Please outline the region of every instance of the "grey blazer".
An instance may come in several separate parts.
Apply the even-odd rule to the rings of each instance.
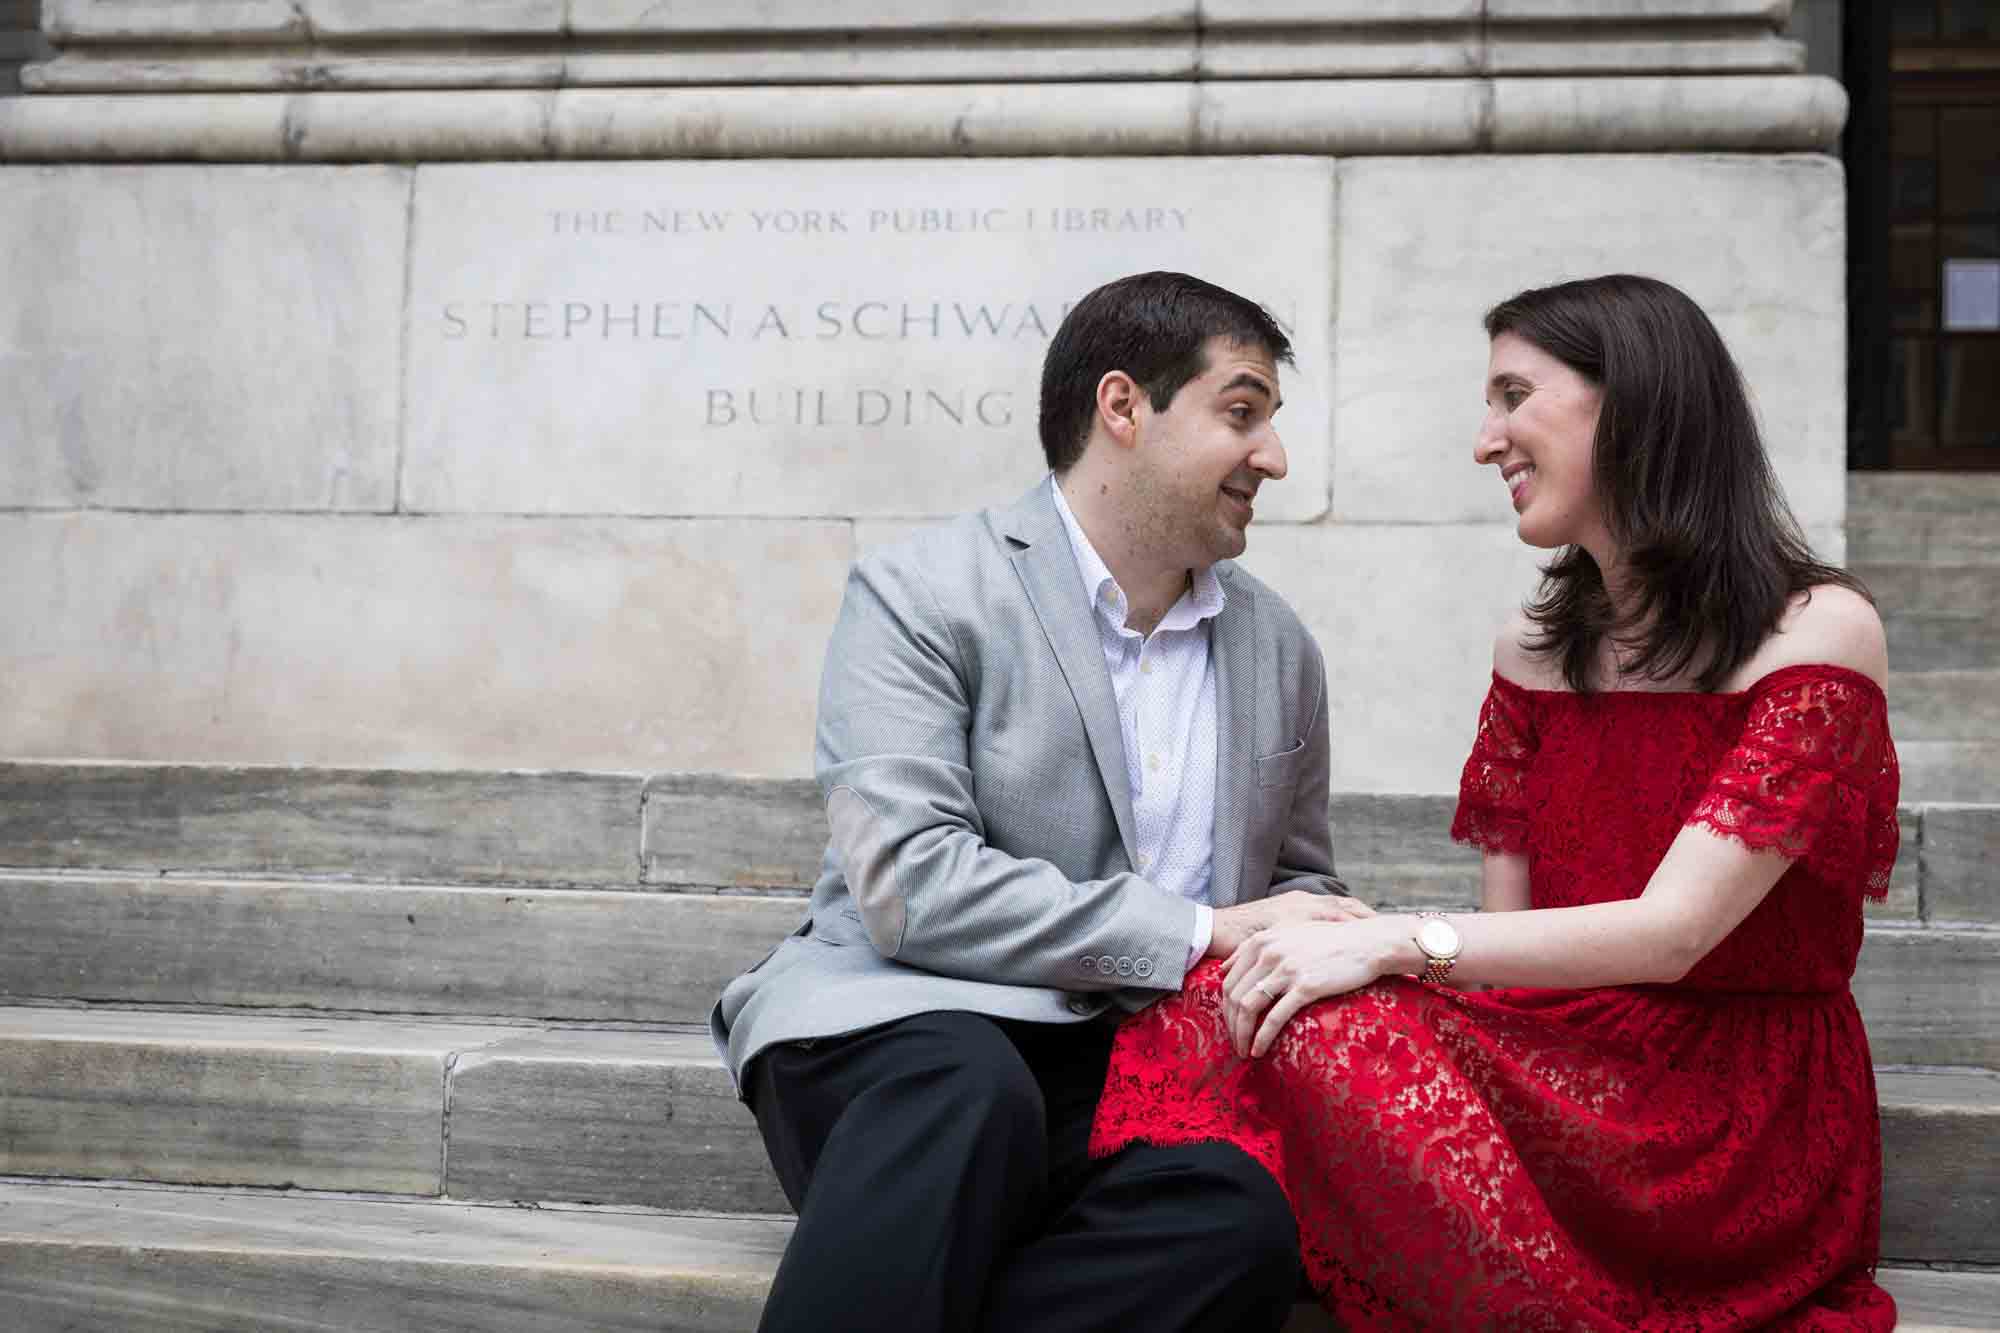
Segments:
[[[1046,480],[1011,507],[967,516],[861,560],[851,573],[821,675],[815,765],[832,833],[805,922],[764,961],[726,986],[710,1025],[734,1079],[767,1044],[846,1033],[925,1011],[954,1010],[1051,1023],[1083,1021],[1117,1005],[1130,1012],[1181,986],[1194,929],[1194,905],[1134,874],[1134,828],[1118,714],[1090,604]],[[1211,624],[1219,734],[1211,893],[1217,908],[1284,890],[1345,891],[1333,873],[1328,816],[1329,728],[1324,664],[1316,643],[1281,598],[1231,562],[1219,564],[1227,603]]]

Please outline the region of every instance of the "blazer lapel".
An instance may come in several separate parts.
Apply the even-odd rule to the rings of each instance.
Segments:
[[[1241,899],[1244,843],[1250,816],[1250,792],[1255,780],[1256,741],[1254,712],[1259,679],[1254,592],[1247,583],[1230,577],[1231,566],[1218,566],[1226,592],[1226,604],[1211,623],[1211,655],[1217,691],[1217,738],[1215,815],[1212,842],[1211,902],[1218,908],[1233,905]]]
[[[1008,511],[1005,532],[1024,546],[1011,556],[1079,711],[1130,864],[1136,865],[1136,834],[1120,722],[1097,628],[1065,530],[1045,480]]]

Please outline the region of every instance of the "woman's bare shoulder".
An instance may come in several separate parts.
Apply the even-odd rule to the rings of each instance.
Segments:
[[[1530,646],[1539,636],[1540,629],[1524,610],[1516,610],[1496,633],[1493,650],[1493,671],[1502,678],[1529,689],[1561,690],[1567,688],[1562,676],[1559,656],[1534,652]]]
[[[1851,669],[1885,686],[1888,667],[1886,641],[1879,614],[1865,595],[1841,585],[1825,584],[1794,595],[1778,627],[1737,674],[1746,684],[1783,667],[1807,664],[1831,664]]]

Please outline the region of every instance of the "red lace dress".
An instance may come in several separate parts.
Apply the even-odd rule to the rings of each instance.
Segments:
[[[1863,676],[1831,665],[1782,668],[1741,694],[1615,693],[1591,696],[1528,690],[1496,677],[1485,704],[1451,833],[1483,849],[1527,854],[1535,908],[1636,897],[1682,826],[1692,823],[1795,860],[1764,901],[1679,983],[1580,990],[1513,989],[1468,994],[1398,976],[1307,1008],[1261,1061],[1235,1058],[1220,1019],[1220,964],[1198,967],[1181,992],[1129,1021],[1119,1035],[1091,1146],[1100,1155],[1133,1142],[1234,1141],[1269,1168],[1293,1203],[1308,1277],[1347,1330],[1889,1330],[1895,1304],[1870,1276],[1879,1249],[1880,1136],[1869,1046],[1848,985],[1862,938],[1861,898],[1884,894],[1897,843],[1898,771],[1880,690]]]

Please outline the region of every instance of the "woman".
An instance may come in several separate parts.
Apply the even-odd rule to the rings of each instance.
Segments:
[[[1272,929],[1189,979],[1182,993],[1131,1021],[1119,1037],[1092,1144],[1102,1154],[1132,1142],[1234,1141],[1266,1165],[1293,1201],[1309,1278],[1350,1333],[1379,1329],[1891,1329],[1896,1307],[1872,1279],[1879,1234],[1880,1142],[1870,1051],[1848,984],[1862,936],[1862,897],[1883,895],[1896,849],[1898,772],[1885,721],[1883,629],[1858,583],[1812,557],[1777,489],[1735,366],[1708,318],[1680,291],[1649,278],[1610,276],[1525,292],[1489,311],[1488,411],[1474,453],[1508,486],[1524,542],[1558,550],[1536,600],[1501,634],[1452,833],[1483,850],[1483,913],[1431,919],[1400,915]]]

